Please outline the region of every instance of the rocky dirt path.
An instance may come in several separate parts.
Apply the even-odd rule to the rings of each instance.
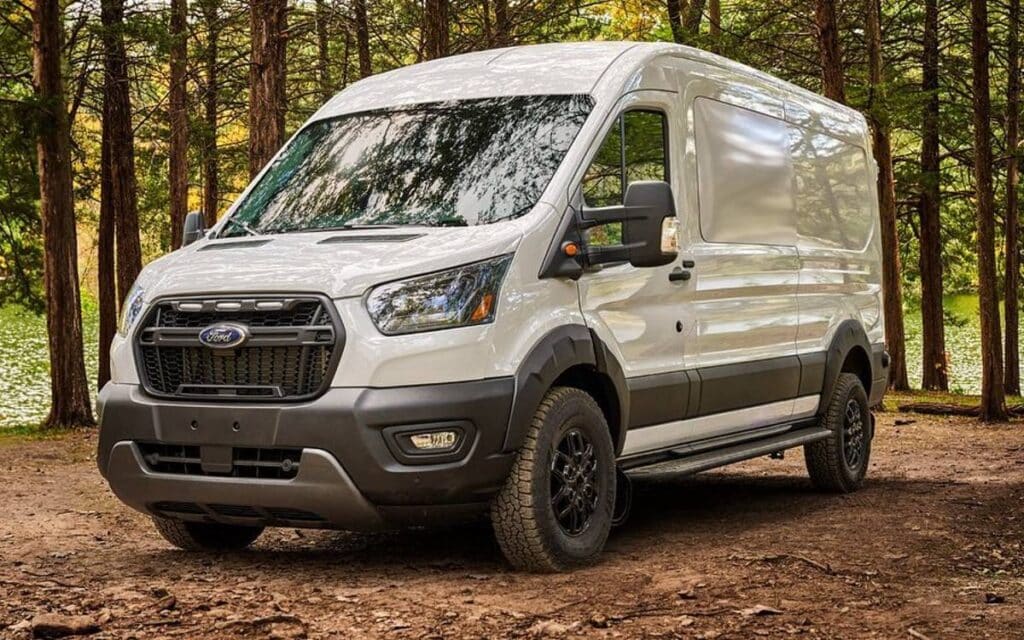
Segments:
[[[94,437],[78,434],[47,441],[0,441],[0,638],[25,638],[33,633],[30,621],[77,625],[95,638],[242,637],[448,638],[555,637],[749,638],[753,637],[966,639],[1024,637],[1024,425],[985,428],[970,420],[882,414],[867,488],[857,494],[837,497],[814,492],[807,481],[800,451],[790,452],[784,461],[756,460],[719,472],[683,479],[664,469],[638,476],[632,520],[613,534],[601,565],[565,575],[543,576],[514,574],[504,564],[485,526],[364,536],[278,529],[263,536],[252,551],[235,554],[189,554],[170,549],[152,530],[146,518],[117,503],[94,469]]]

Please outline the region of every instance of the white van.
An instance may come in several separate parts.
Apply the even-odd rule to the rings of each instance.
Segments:
[[[666,44],[582,43],[518,47],[463,55],[403,68],[358,82],[327,102],[287,143],[212,230],[192,213],[186,225],[186,247],[148,265],[129,294],[112,352],[112,381],[102,389],[98,466],[120,500],[152,517],[164,538],[186,549],[244,547],[268,525],[362,530],[445,521],[489,510],[499,544],[514,567],[554,571],[595,560],[629,502],[628,469],[669,461],[679,472],[695,472],[803,445],[811,479],[819,488],[846,492],[863,484],[874,426],[869,411],[886,389],[888,358],[884,348],[876,177],[865,118],[848,108],[725,59],[691,48]]]

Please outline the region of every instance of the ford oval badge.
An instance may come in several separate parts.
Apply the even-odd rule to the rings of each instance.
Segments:
[[[240,346],[246,342],[250,336],[248,328],[243,325],[231,323],[218,323],[207,327],[201,330],[199,334],[199,340],[201,344],[208,347],[218,349],[228,349]]]

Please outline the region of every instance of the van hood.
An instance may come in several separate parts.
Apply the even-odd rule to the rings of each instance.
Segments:
[[[498,224],[474,227],[444,228],[419,227],[312,232],[202,240],[157,260],[146,267],[139,281],[148,299],[170,295],[216,294],[262,292],[292,292],[323,293],[332,298],[360,296],[370,287],[385,282],[437,271],[515,251],[522,236],[517,225]]]

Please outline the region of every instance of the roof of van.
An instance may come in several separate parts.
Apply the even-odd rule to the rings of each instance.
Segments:
[[[531,45],[489,50],[458,55],[403,67],[360,80],[336,95],[317,112],[315,119],[382,108],[439,101],[516,95],[589,94],[600,100],[600,90],[619,92],[621,84],[655,58],[664,55],[676,56],[711,65],[753,78],[809,100],[850,112],[854,111],[807,90],[726,58],[695,48],[669,43],[608,42],[602,41]]]

